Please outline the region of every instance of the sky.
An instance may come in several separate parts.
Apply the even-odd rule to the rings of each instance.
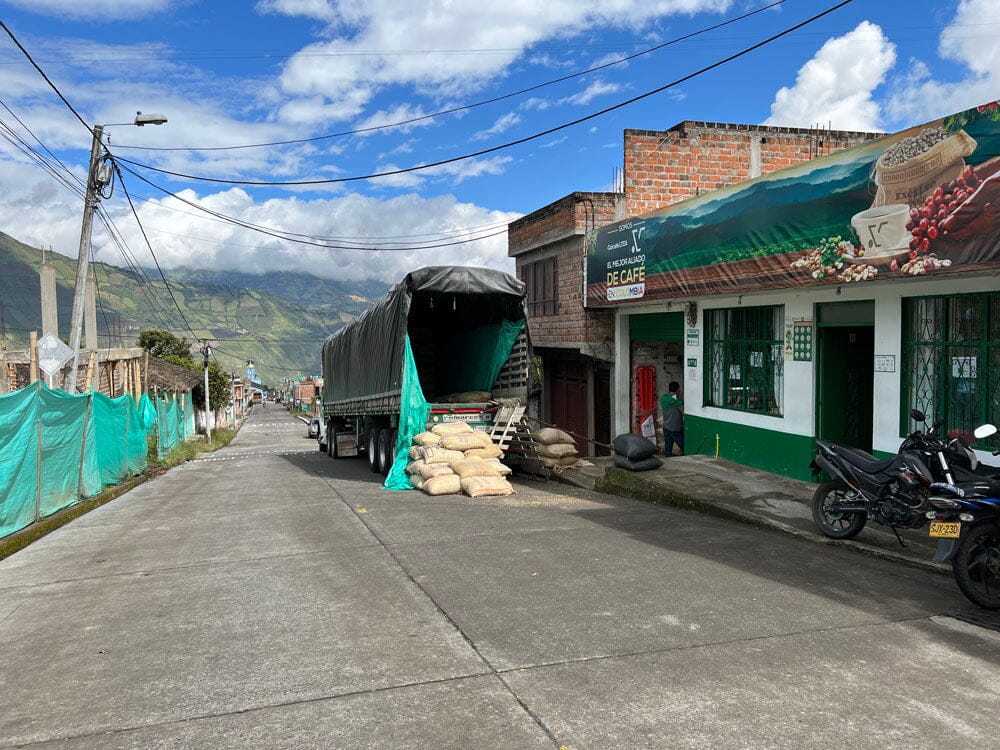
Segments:
[[[836,0],[726,0],[245,0],[0,0],[0,18],[82,118],[78,120],[4,32],[0,38],[0,230],[22,241],[76,257],[83,205],[77,184],[63,185],[24,151],[29,145],[62,175],[85,180],[94,124],[125,123],[106,127],[110,151],[128,168],[100,204],[120,243],[113,242],[104,221],[94,223],[94,254],[101,261],[153,266],[151,251],[164,270],[183,266],[250,271],[301,270],[332,279],[396,281],[415,267],[440,264],[486,265],[510,271],[505,224],[575,191],[612,191],[626,128],[666,129],[686,119],[893,132],[1000,97],[1000,0],[856,0],[799,30],[681,84],[676,81],[820,13]],[[136,111],[166,114],[167,124],[138,128],[131,124]],[[660,92],[601,115],[596,113],[656,89]],[[149,167],[220,181],[197,180],[151,171]],[[244,182],[306,182],[302,185],[248,185]]]

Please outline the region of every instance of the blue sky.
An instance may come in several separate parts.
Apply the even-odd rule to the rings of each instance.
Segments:
[[[110,145],[114,154],[168,170],[231,180],[274,181],[346,178],[433,162],[488,148],[560,125],[669,83],[813,15],[836,3],[790,0],[734,24],[641,57],[516,97],[403,126],[303,143],[239,150],[203,149],[308,138],[391,123],[486,100],[609,62],[763,7],[767,0],[521,0],[462,2],[406,0],[0,0],[0,16],[88,123],[127,123],[137,110],[167,114],[163,127],[110,127]],[[472,243],[408,251],[330,250],[297,245],[213,219],[126,174],[125,179],[158,258],[164,266],[308,270],[331,278],[396,280],[410,268],[437,263],[467,263],[509,268],[503,224],[576,190],[609,190],[621,164],[624,128],[664,129],[686,119],[894,131],[1000,96],[1000,3],[996,0],[856,0],[825,18],[746,57],[635,104],[526,144],[437,168],[377,179],[309,187],[249,187],[197,182],[144,171],[149,180],[209,210],[278,230],[385,248],[392,243],[443,244],[474,236],[493,235]],[[83,202],[6,140],[0,141],[0,230],[31,243],[74,255]],[[0,40],[0,120],[40,150],[16,116],[78,177],[84,176],[91,138],[7,37]],[[119,188],[103,205],[140,263],[152,262]],[[121,253],[98,223],[94,235],[97,258],[122,266]],[[132,146],[194,150],[147,151]]]

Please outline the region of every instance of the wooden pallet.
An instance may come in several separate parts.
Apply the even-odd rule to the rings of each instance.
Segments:
[[[504,461],[509,464],[529,473],[549,477],[551,473],[539,457],[529,421],[525,416],[525,405],[518,404],[500,404],[490,434],[491,438],[504,452]]]

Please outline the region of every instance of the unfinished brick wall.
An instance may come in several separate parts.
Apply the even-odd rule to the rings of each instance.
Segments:
[[[624,130],[624,183],[626,216],[636,216],[720,188],[866,142],[882,135],[878,133],[855,132],[685,121],[666,131]]]
[[[555,243],[562,242],[564,249],[556,255],[558,311],[556,315],[532,316],[528,322],[533,345],[538,347],[572,344],[579,345],[587,353],[604,356],[603,347],[609,350],[613,335],[613,311],[586,311],[583,306],[583,265],[586,252],[586,233],[596,228],[624,218],[622,196],[616,193],[573,193],[512,223],[508,233],[508,254],[516,258],[518,278],[525,282],[525,265],[552,256],[551,251]]]

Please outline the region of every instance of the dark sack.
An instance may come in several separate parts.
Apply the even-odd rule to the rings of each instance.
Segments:
[[[627,433],[618,436],[614,438],[612,445],[616,454],[627,458],[631,461],[640,461],[656,454],[658,450],[657,444],[639,435]]]
[[[623,456],[615,454],[613,457],[614,463],[616,467],[632,471],[642,471],[656,469],[663,465],[663,461],[654,456],[638,461],[631,461],[627,458]]]

